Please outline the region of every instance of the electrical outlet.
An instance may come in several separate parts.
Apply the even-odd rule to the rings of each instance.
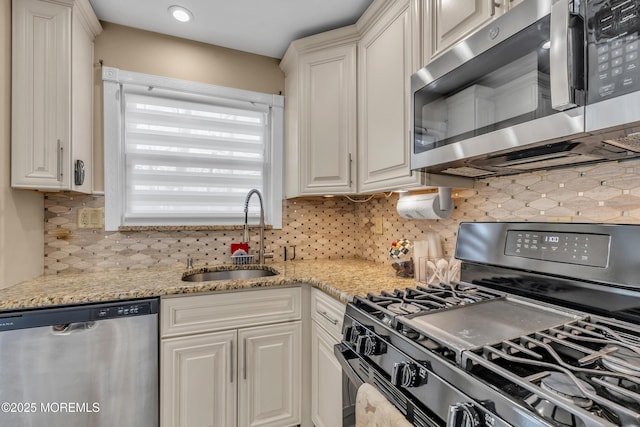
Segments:
[[[373,230],[374,234],[383,234],[383,218],[381,217],[374,217],[373,220],[373,225],[374,223]]]
[[[104,228],[104,208],[79,208],[78,211],[78,217],[77,222],[78,228],[83,229],[99,229]]]

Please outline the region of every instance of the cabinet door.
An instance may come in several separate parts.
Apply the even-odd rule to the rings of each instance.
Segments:
[[[458,0],[454,1],[444,0],[425,0],[430,2],[425,23],[430,21],[432,30],[430,52],[426,52],[425,58],[427,62],[478,28],[489,22],[498,15],[504,13],[504,7],[501,0]]]
[[[12,101],[12,186],[17,187],[57,190],[70,188],[70,174],[63,172],[69,168],[71,131],[70,127],[71,79],[70,61],[71,57],[71,8],[60,4],[35,0],[13,0]]]
[[[93,65],[94,47],[94,35],[84,22],[79,11],[75,10],[73,16],[72,60],[71,64],[72,74],[72,100],[71,104],[72,118],[72,150],[67,161],[72,162],[68,169],[72,190],[90,194],[93,190],[93,81],[94,69]],[[82,183],[75,181],[71,174],[75,169],[75,164],[79,159],[84,166],[84,179]]]
[[[418,60],[413,38],[412,19],[409,0],[396,2],[375,25],[365,33],[359,44],[359,102],[358,106],[359,118],[358,170],[359,174],[358,186],[359,192],[373,192],[395,190],[419,185],[421,176],[413,173],[410,168],[410,102],[411,96],[410,77]]]
[[[509,0],[507,1],[508,5],[507,5],[509,9],[510,9],[523,2],[525,0]]]
[[[312,325],[312,421],[316,427],[332,427],[342,425],[342,369],[333,352],[333,346],[339,342],[314,321]]]
[[[236,425],[236,405],[237,383],[235,357],[237,332],[233,331],[205,334],[163,340],[161,346],[161,427],[227,427]]]
[[[355,154],[356,134],[356,45],[352,43],[323,49],[301,55],[300,60],[300,95],[299,102],[300,114],[299,131],[300,193],[308,195],[343,194],[353,193],[352,176],[352,158]]]
[[[243,329],[238,331],[239,356],[238,426],[243,427],[282,427],[300,424],[301,364],[301,321],[297,322],[260,327]]]

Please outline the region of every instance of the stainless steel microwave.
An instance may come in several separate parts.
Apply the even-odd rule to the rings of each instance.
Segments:
[[[525,0],[499,18],[458,43],[412,76],[412,169],[442,174],[479,178],[612,160],[622,160],[640,157],[640,0]]]

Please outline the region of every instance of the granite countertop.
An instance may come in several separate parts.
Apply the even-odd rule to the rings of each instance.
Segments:
[[[253,279],[226,280],[202,282],[187,282],[180,280],[186,269],[174,268],[112,271],[96,273],[57,275],[47,275],[0,290],[0,311],[31,308],[171,295],[292,285],[302,283],[308,283],[344,303],[349,301],[356,295],[365,295],[369,292],[377,294],[384,290],[390,291],[415,286],[414,279],[396,278],[394,269],[388,265],[355,259],[344,260],[316,260],[294,261],[267,264],[267,266],[278,271],[278,275]],[[196,263],[194,270],[201,270]],[[227,264],[224,268],[234,268]],[[209,270],[217,266],[208,266]]]

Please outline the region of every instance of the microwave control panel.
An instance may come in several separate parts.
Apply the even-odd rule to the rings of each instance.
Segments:
[[[588,102],[593,103],[613,97],[640,90],[640,0],[589,0],[587,4],[588,72]]]

